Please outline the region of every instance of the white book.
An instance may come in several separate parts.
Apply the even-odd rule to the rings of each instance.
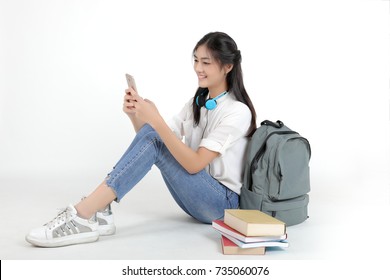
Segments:
[[[219,232],[227,234],[241,241],[246,243],[253,242],[275,241],[278,241],[287,239],[287,234],[282,235],[278,236],[246,236],[234,229],[225,224],[224,221],[220,220],[214,220],[212,223],[212,227]]]
[[[255,242],[246,243],[239,240],[225,233],[221,232],[221,234],[236,244],[241,248],[246,248],[265,247],[279,247],[286,248],[290,245],[289,244],[287,240],[271,241]]]

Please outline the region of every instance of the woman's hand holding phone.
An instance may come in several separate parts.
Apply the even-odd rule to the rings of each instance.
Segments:
[[[134,89],[130,88],[129,88],[125,90],[125,93],[123,107],[123,111],[127,114],[133,114],[136,112],[134,111],[135,107],[134,104],[136,101],[135,95],[137,94]]]
[[[134,108],[135,110],[134,103],[135,102],[136,102],[135,96],[138,95],[136,86],[135,81],[133,76],[129,74],[125,74],[128,86],[128,89],[125,90],[124,102],[123,107],[123,111],[130,116],[130,114],[134,114],[135,113]]]
[[[136,131],[145,123],[149,123],[153,127],[157,122],[162,120],[157,108],[153,102],[147,99],[144,99],[138,95],[135,84],[134,78],[130,75],[126,73],[126,80],[127,78],[129,88],[125,90],[125,95],[124,99],[123,110],[131,119],[136,130]]]

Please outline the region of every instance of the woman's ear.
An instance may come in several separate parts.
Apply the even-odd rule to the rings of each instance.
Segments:
[[[233,68],[233,64],[228,64],[224,66],[225,74],[226,76]]]

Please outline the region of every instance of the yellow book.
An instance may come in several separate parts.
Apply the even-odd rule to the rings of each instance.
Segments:
[[[224,223],[246,236],[278,236],[286,234],[286,227],[285,223],[273,217],[258,210],[234,209],[225,209]]]

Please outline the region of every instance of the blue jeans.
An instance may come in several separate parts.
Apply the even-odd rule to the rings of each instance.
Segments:
[[[174,199],[177,203],[187,214],[204,223],[210,223],[215,219],[221,219],[224,215],[224,209],[238,208],[239,202],[239,196],[212,177],[204,170],[194,174],[188,173],[176,160],[171,154],[157,133],[150,125],[146,124],[139,130],[130,146],[122,157],[109,174],[106,180],[107,185],[113,189],[116,195],[116,201],[119,202],[149,171],[154,164],[158,167],[167,186]]]

